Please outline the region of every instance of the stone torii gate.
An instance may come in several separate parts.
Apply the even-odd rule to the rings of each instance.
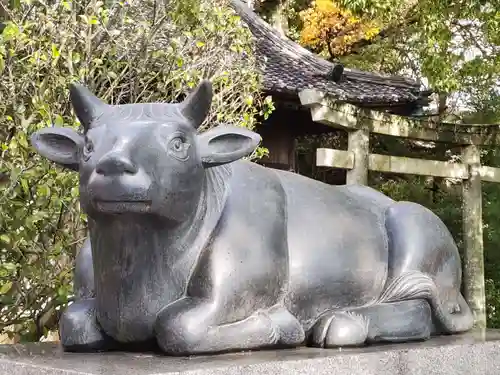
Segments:
[[[347,169],[347,184],[368,184],[368,170],[384,172],[462,179],[462,205],[464,244],[463,274],[465,298],[473,310],[478,328],[486,328],[486,311],[484,269],[482,209],[482,194],[481,181],[500,182],[500,169],[481,165],[479,146],[500,144],[500,133],[497,126],[479,125],[455,125],[418,120],[359,107],[349,104],[340,104],[329,98],[321,91],[314,89],[306,89],[299,93],[301,104],[310,110],[313,121],[347,131],[348,135],[348,151],[321,148],[316,151],[316,166]],[[458,163],[374,154],[369,153],[369,139],[370,133],[427,141],[442,142],[459,146],[462,150],[462,162]]]

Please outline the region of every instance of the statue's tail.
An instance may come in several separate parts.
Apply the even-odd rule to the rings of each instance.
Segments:
[[[470,330],[474,324],[474,318],[471,310],[459,290],[450,290],[450,288],[440,291],[433,279],[429,276],[419,271],[406,272],[390,281],[377,302],[382,303],[388,303],[406,300],[423,299],[427,300],[431,306],[437,322],[441,325],[441,329],[442,333],[457,333]],[[445,296],[445,298],[440,297]]]

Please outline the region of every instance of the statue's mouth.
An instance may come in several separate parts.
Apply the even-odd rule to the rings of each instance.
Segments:
[[[148,200],[94,200],[94,206],[98,211],[108,213],[145,213],[150,212],[152,202]]]

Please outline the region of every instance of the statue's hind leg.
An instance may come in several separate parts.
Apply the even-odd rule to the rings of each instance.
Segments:
[[[389,256],[387,282],[384,293],[378,301],[387,303],[413,299],[426,299],[430,304],[438,333],[457,333],[466,331],[473,327],[473,316],[460,291],[462,273],[460,256],[456,245],[449,231],[439,217],[421,205],[408,202],[399,202],[390,207],[386,214],[386,226],[389,242]]]
[[[400,342],[422,340],[429,338],[433,329],[431,310],[426,300],[412,300],[399,302],[378,304],[345,311],[331,311],[324,314],[313,327],[310,337],[310,345],[320,347],[360,346],[366,343],[385,342]]]

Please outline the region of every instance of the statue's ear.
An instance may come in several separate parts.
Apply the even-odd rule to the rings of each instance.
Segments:
[[[79,165],[79,158],[80,150],[84,142],[83,136],[70,128],[54,127],[49,127],[36,131],[31,137],[31,144],[39,154],[55,163],[71,170],[78,171]]]
[[[201,156],[202,162],[205,168],[229,163],[250,155],[257,147],[261,141],[261,137],[256,133],[242,127],[218,126],[198,135],[198,142],[199,152]]]

